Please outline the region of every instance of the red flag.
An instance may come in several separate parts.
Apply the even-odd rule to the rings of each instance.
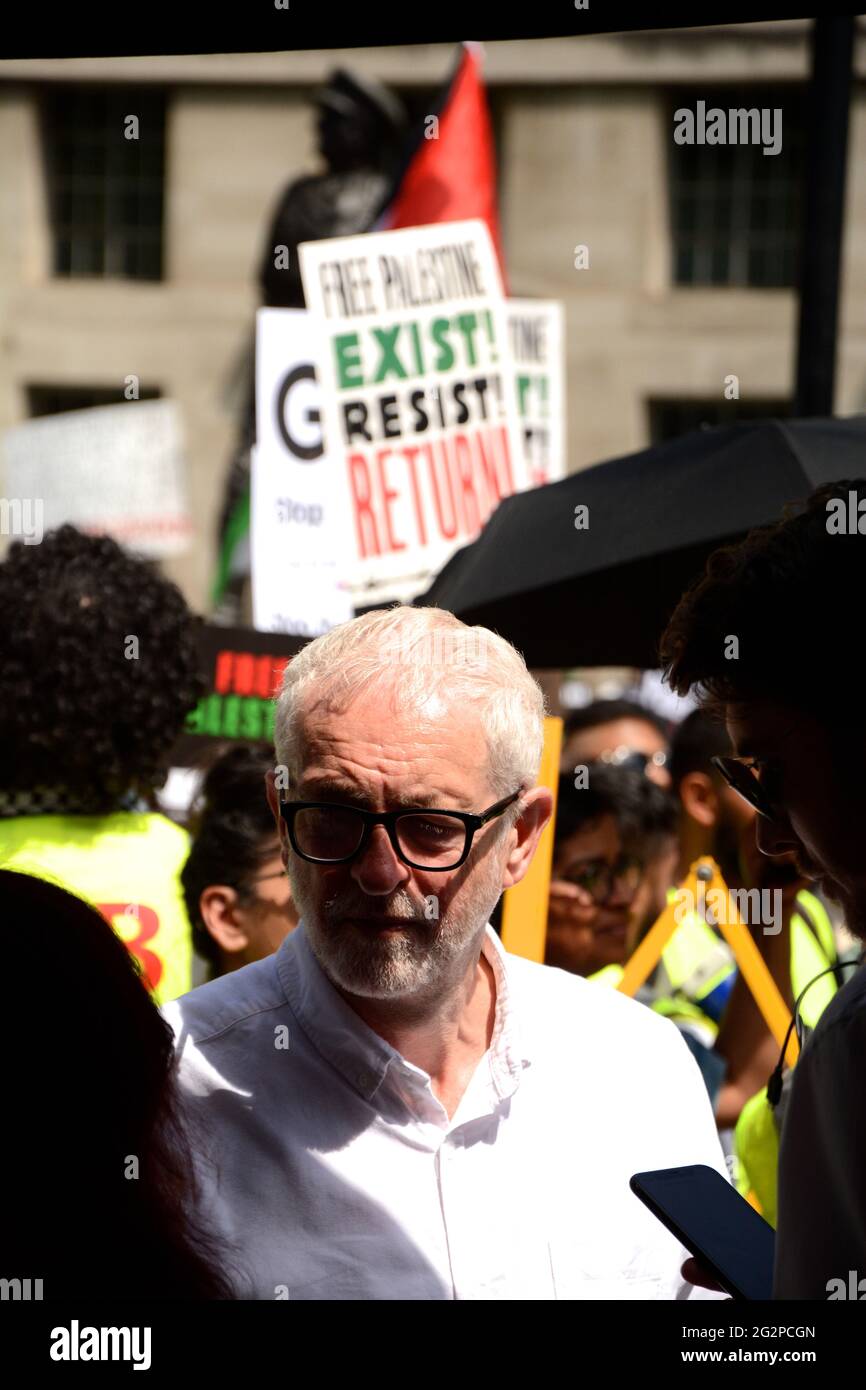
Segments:
[[[495,152],[490,118],[481,71],[480,58],[474,49],[464,46],[462,59],[443,96],[437,115],[438,129],[436,136],[422,135],[393,196],[376,226],[382,230],[475,218],[483,219],[489,227],[507,293],[496,200]],[[430,129],[427,117],[424,130]]]

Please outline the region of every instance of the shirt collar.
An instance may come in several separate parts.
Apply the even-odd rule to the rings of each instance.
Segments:
[[[527,1053],[515,1006],[507,964],[508,956],[497,934],[488,923],[482,945],[483,953],[493,968],[496,987],[494,1026],[489,1052],[491,1076],[498,1098],[503,1101],[517,1089],[523,1069],[532,1062]]]
[[[278,978],[296,1018],[318,1051],[368,1102],[372,1102],[390,1069],[428,1080],[427,1074],[407,1060],[375,1032],[354,1012],[330,982],[315,957],[302,920],[283,942],[274,959]],[[481,949],[494,971],[496,994],[493,1032],[488,1053],[491,1080],[497,1097],[501,1101],[515,1092],[524,1067],[530,1064],[520,1035],[507,969],[507,955],[494,929],[487,923]]]

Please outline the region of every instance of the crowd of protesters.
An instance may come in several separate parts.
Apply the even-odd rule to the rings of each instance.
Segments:
[[[848,603],[860,572],[860,538],[826,531],[827,498],[866,488],[846,480],[715,556],[674,613],[659,650],[672,689],[701,703],[676,724],[631,701],[598,701],[565,720],[558,787],[538,785],[545,701],[517,651],[486,632],[484,662],[458,660],[476,633],[442,610],[400,607],[368,613],[312,641],[289,663],[276,699],[276,746],[226,746],[208,768],[184,829],[160,813],[157,795],[186,716],[200,696],[195,620],[175,586],[111,541],[64,527],[35,547],[14,544],[0,568],[0,887],[11,981],[40,978],[39,1019],[26,990],[10,990],[15,1036],[37,1036],[11,1069],[12,1134],[1,1159],[15,1199],[3,1217],[2,1276],[42,1276],[48,1299],[76,1290],[109,1297],[114,1284],[147,1298],[678,1298],[719,1296],[681,1246],[634,1198],[627,1181],[635,1171],[703,1162],[728,1177],[777,1230],[776,1297],[825,1297],[826,1282],[866,1259],[863,1108],[857,1064],[866,1051],[866,992],[858,945],[866,936],[866,868],[860,840],[866,754]],[[746,924],[799,1030],[801,1059],[767,1092],[780,1052],[717,920],[693,903],[681,911],[681,889],[698,860],[712,859],[738,902],[759,906]],[[492,923],[502,892],[523,879],[550,818],[554,834],[544,965],[507,953]],[[618,988],[634,950],[676,905],[675,925],[633,1001]],[[449,661],[431,661],[431,633],[447,630]],[[55,1172],[57,1134],[77,1139]],[[809,641],[833,660],[797,660]],[[739,659],[724,655],[729,633],[740,636]]]

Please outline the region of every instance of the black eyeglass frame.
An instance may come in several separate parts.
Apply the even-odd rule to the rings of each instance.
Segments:
[[[779,811],[762,787],[758,778],[752,773],[750,765],[755,761],[750,758],[741,758],[731,755],[711,757],[711,763],[730,787],[742,797],[761,816],[770,820],[778,819]]]
[[[451,808],[409,807],[382,813],[376,813],[344,804],[319,801],[280,801],[280,814],[286,824],[290,842],[295,853],[307,862],[331,865],[349,863],[362,853],[368,843],[375,826],[382,825],[388,834],[393,850],[399,859],[410,867],[429,872],[447,872],[460,867],[468,858],[476,834],[489,822],[500,815],[522,795],[522,788],[477,814],[458,811]],[[444,866],[433,866],[417,863],[409,859],[402,850],[397,839],[397,823],[404,817],[417,815],[448,816],[463,822],[466,834],[463,854],[453,862]],[[351,854],[335,859],[324,859],[309,855],[298,847],[295,836],[294,825],[295,817],[300,810],[316,808],[349,811],[363,820],[361,837],[357,847]]]

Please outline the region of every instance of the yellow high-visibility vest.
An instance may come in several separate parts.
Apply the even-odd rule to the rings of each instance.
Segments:
[[[735,973],[736,964],[727,943],[693,910],[685,915],[662,953],[660,968],[656,983],[662,996],[684,995],[701,1008],[709,1007],[711,995]],[[825,908],[818,898],[807,890],[801,890],[795,899],[800,912],[795,909],[791,916],[791,984],[795,1001],[810,981],[837,961],[837,954],[832,924]],[[804,1023],[812,1029],[839,987],[837,978],[829,973],[810,987],[804,998],[800,1012]],[[720,1010],[713,1009],[717,1020]]]
[[[807,913],[812,926],[808,924],[803,915],[795,911],[791,918],[791,976],[793,997],[795,1001],[810,982],[839,960],[831,921],[825,907],[815,895],[804,889],[797,896],[796,902],[802,913]],[[800,1017],[809,1029],[813,1029],[825,1009],[840,987],[837,975],[828,973],[809,987],[800,1006]]]
[[[824,1010],[840,987],[836,974],[826,974],[820,979],[815,978],[839,960],[829,914],[818,898],[806,890],[801,890],[796,899],[800,911],[791,915],[791,972],[794,1001],[809,984],[799,1009],[800,1017],[809,1029],[814,1029]],[[777,1115],[769,1104],[766,1086],[744,1105],[735,1129],[735,1151],[738,1161],[735,1179],[739,1191],[775,1228],[777,1209],[777,1183],[780,1138]]]
[[[121,811],[102,816],[69,815],[25,816],[0,820],[0,868],[28,872],[55,883],[98,907],[140,963],[143,979],[160,1005],[191,989],[192,949],[191,932],[178,876],[189,852],[188,833],[160,814]]]
[[[607,985],[615,989],[617,988],[624,974],[624,967],[618,964],[612,963],[585,977],[592,982]]]
[[[735,1152],[737,1161],[734,1173],[735,1184],[738,1190],[775,1229],[777,1213],[777,1180],[779,1153],[779,1135],[775,1115],[767,1097],[767,1088],[765,1087],[744,1104],[735,1128]]]
[[[699,1007],[716,1029],[732,984],[736,966],[730,947],[698,912],[690,911],[685,914],[662,952],[658,975],[655,982],[662,995],[684,997]],[[714,1008],[710,1008],[711,998],[718,990],[722,995]]]

